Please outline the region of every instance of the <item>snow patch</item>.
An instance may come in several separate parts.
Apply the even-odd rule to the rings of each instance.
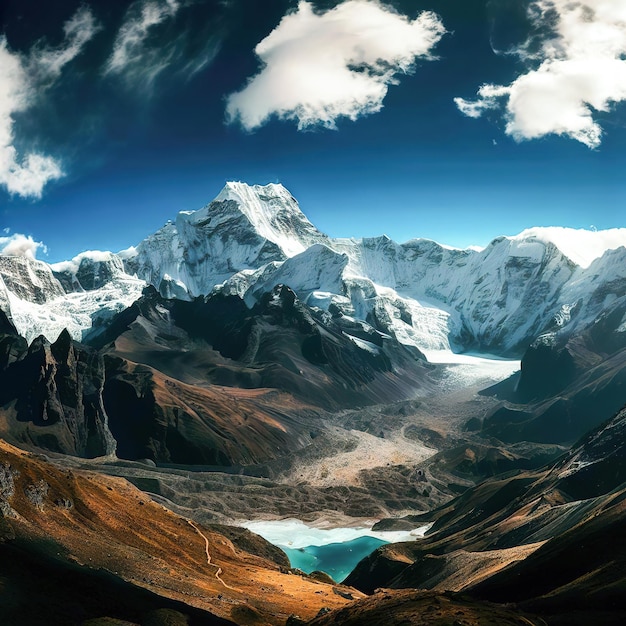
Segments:
[[[18,331],[29,343],[40,335],[44,335],[50,342],[54,342],[63,330],[67,329],[74,340],[81,341],[92,328],[102,323],[128,307],[141,296],[145,282],[130,278],[123,280],[117,280],[97,290],[92,291],[72,293],[57,297],[40,304],[21,299],[11,292],[8,292],[9,307],[13,323]]]
[[[286,188],[280,184],[256,185],[252,186],[239,182],[228,182],[216,198],[215,202],[232,200],[237,203],[241,212],[245,215],[260,236],[278,245],[288,258],[304,252],[307,247],[312,244],[313,240],[303,241],[293,236],[298,234],[311,235],[319,241],[325,238],[311,223],[300,210],[297,202]],[[298,222],[300,233],[294,232],[292,226]]]
[[[516,258],[524,258],[536,263],[540,263],[543,258],[545,250],[545,244],[538,242],[523,240],[516,240],[514,239],[511,244],[509,251],[509,256]]]
[[[137,256],[138,252],[136,246],[131,246],[127,248],[118,252],[116,255],[124,261],[131,259]]]
[[[599,459],[588,461],[579,459],[572,462],[562,471],[559,474],[559,478],[561,479],[574,474],[583,469],[597,463],[601,460]]]

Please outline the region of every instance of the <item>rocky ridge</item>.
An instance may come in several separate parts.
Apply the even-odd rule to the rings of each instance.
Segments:
[[[538,470],[505,473],[479,484],[428,515],[435,523],[424,542],[383,546],[358,565],[346,582],[370,593],[375,587],[410,588],[461,591],[496,602],[518,602],[529,611],[562,616],[555,623],[585,623],[594,612],[606,611],[606,623],[618,623],[626,608],[623,601],[625,550],[620,538],[626,519],[626,468],[624,461],[626,408],[587,435],[558,460]]]

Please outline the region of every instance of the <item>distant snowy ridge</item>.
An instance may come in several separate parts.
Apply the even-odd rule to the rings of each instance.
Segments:
[[[551,242],[567,257],[579,266],[586,268],[595,260],[601,257],[609,250],[614,250],[620,247],[626,247],[626,228],[616,228],[604,230],[591,230],[560,227],[536,227],[525,230],[511,239],[518,240],[534,239],[546,243]]]
[[[0,256],[0,307],[8,316],[20,334],[30,341],[42,334],[51,341],[55,341],[63,329],[67,329],[73,338],[79,340],[94,327],[104,323],[115,314],[130,306],[140,295],[146,283],[125,273],[122,261],[118,256],[109,252],[92,251],[80,254],[72,260],[51,266],[42,262],[24,257]]]
[[[302,212],[293,196],[280,183],[262,186],[231,182],[226,185],[215,200],[196,212],[184,211],[136,246],[118,253],[92,251],[52,266],[36,261],[5,262],[0,268],[0,306],[7,311],[22,334],[30,338],[41,332],[53,340],[65,323],[74,338],[80,338],[115,312],[134,302],[147,282],[157,287],[165,297],[187,299],[217,291],[242,296],[251,307],[262,293],[281,283],[289,285],[303,301],[331,314],[362,320],[406,344],[433,351],[471,351],[518,357],[536,337],[588,323],[626,295],[626,228],[603,231],[588,231],[554,227],[529,229],[515,236],[495,238],[485,249],[457,249],[420,238],[399,244],[385,236],[359,239],[332,239],[315,228]]]

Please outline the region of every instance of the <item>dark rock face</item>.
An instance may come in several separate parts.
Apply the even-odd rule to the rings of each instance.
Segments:
[[[429,515],[436,522],[426,539],[418,542],[383,546],[361,562],[345,582],[370,592],[374,586],[398,588],[429,588],[429,584],[438,584],[456,557],[459,564],[467,556],[487,558],[493,549],[516,547],[546,541],[527,557],[494,574],[486,566],[486,579],[463,591],[484,600],[519,603],[523,609],[554,617],[554,623],[571,624],[598,623],[620,623],[626,609],[624,601],[624,568],[626,564],[626,545],[624,538],[626,519],[626,406],[613,417],[585,436],[558,460],[539,470],[505,474],[483,482]]]
[[[25,353],[28,347],[26,340],[19,336],[15,328],[4,312],[0,309],[0,371],[4,370],[11,364],[18,360],[21,355]]]
[[[583,437],[555,467],[555,473],[559,476],[558,487],[576,501],[597,497],[610,492],[626,482],[626,407],[615,416]]]
[[[626,349],[626,334],[619,329],[626,313],[626,300],[607,309],[587,327],[573,335],[564,330],[540,337],[528,348],[522,360],[522,369],[517,391],[521,400],[526,401],[548,398],[564,390],[586,372],[597,366],[605,360]]]
[[[367,594],[372,594],[377,588],[389,587],[390,582],[403,572],[411,561],[412,555],[405,555],[406,550],[406,544],[399,544],[393,549],[385,549],[379,548],[359,562],[355,568],[344,581],[346,585],[354,587]]]
[[[565,347],[560,349],[544,344],[538,344],[530,347],[525,353],[521,363],[521,374],[518,386],[518,391],[522,399],[545,398],[557,393],[563,389],[574,379],[576,372],[576,366],[573,354]]]
[[[588,623],[617,624],[622,623],[626,612],[624,569],[626,561],[626,545],[624,541],[626,530],[626,515],[623,502],[614,505],[594,519],[587,520],[583,523],[554,538],[524,560],[478,585],[472,591],[473,596],[497,602],[516,602],[528,610],[553,615],[578,615],[578,620],[561,618],[560,623]],[[604,610],[609,615],[602,617]]]
[[[171,303],[172,318],[176,325],[182,329],[193,339],[201,339],[205,341],[226,358],[237,360],[241,358],[245,352],[253,325],[253,319],[248,309],[242,299],[236,296],[226,296],[217,294],[209,298],[200,298],[188,303],[180,301],[175,301]]]
[[[148,459],[152,461],[223,466],[233,465],[246,459],[245,452],[234,450],[229,454],[222,441],[224,434],[215,423],[215,417],[211,407],[202,406],[213,398],[190,396],[194,409],[177,396],[185,394],[185,390],[170,379],[160,380],[148,367],[131,365],[124,361],[107,357],[108,373],[103,393],[103,399],[109,418],[110,429],[117,443],[117,456],[126,459]]]
[[[393,371],[391,358],[383,348],[383,336],[371,326],[367,332],[361,327],[351,336],[347,325],[341,325],[341,318],[317,316],[299,300],[291,289],[283,285],[279,285],[262,297],[260,302],[251,312],[275,329],[280,328],[283,333],[298,333],[293,338],[296,346],[299,344],[301,354],[310,364],[331,371],[334,379],[341,382],[344,387],[358,389],[375,381],[377,375]],[[422,363],[398,345],[389,347],[389,352],[396,348],[400,356],[414,361],[414,369],[416,377]],[[349,336],[364,340],[382,349],[375,351],[371,351],[358,347]],[[280,358],[278,351],[272,351],[273,358]]]
[[[73,342],[65,330],[52,345],[41,336],[27,346],[6,318],[0,320],[0,404],[8,418],[8,436],[17,442],[32,444],[52,451],[90,457],[105,455],[116,449],[121,459],[147,459],[156,462],[226,466],[266,463],[309,444],[317,410],[368,405],[412,396],[420,386],[433,387],[429,377],[432,368],[417,350],[406,348],[368,325],[310,309],[287,287],[280,285],[262,297],[251,311],[239,297],[220,295],[188,301],[166,300],[152,287],[147,288],[140,299],[89,338],[89,346]]]
[[[566,330],[554,332],[539,338],[528,348],[522,360],[522,368],[516,390],[504,395],[509,402],[487,415],[483,422],[483,432],[508,443],[525,440],[534,442],[571,444],[589,430],[597,426],[620,409],[626,397],[626,333],[620,328],[626,315],[626,299],[622,298],[605,310],[588,326],[581,331],[571,334]]]
[[[18,441],[32,444],[63,453],[91,457],[104,455],[114,451],[114,442],[109,433],[101,395],[104,383],[104,361],[96,351],[72,341],[65,330],[52,345],[43,337],[37,338],[25,352],[24,342],[18,338],[11,343],[11,348],[5,352],[4,367],[0,374],[0,405],[10,417],[7,435]],[[6,335],[1,345],[9,345]]]
[[[90,291],[95,290],[109,283],[124,271],[123,263],[119,257],[110,253],[106,253],[101,259],[97,260],[88,256],[83,256],[74,271],[70,270],[60,271],[53,271],[53,274],[67,293],[82,291]]]

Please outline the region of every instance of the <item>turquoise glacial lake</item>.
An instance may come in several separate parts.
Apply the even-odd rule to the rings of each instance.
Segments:
[[[361,560],[379,547],[390,542],[367,536],[362,536],[352,540],[318,546],[310,546],[299,548],[293,548],[282,545],[278,545],[289,557],[292,567],[300,569],[306,573],[310,573],[314,571],[321,571],[327,573],[337,582],[342,582]]]

